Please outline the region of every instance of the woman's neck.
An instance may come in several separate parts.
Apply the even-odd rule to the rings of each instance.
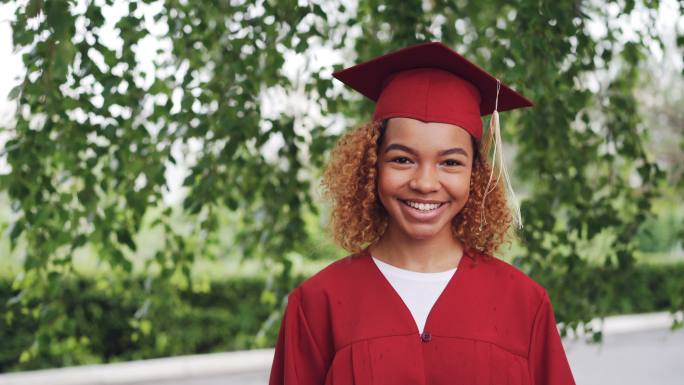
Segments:
[[[381,238],[369,247],[370,253],[375,257],[385,262],[400,268],[420,272],[434,272],[445,271],[457,267],[463,252],[463,244],[452,236],[451,231],[438,234],[434,237],[427,239],[413,239],[389,226]]]

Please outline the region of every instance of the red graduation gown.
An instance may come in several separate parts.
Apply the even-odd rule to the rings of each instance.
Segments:
[[[367,249],[335,262],[301,284],[291,292],[279,334],[269,381],[270,385],[454,385],[571,385],[574,381],[558,332],[551,303],[545,289],[514,267],[498,259],[477,257],[467,253],[461,258],[457,270],[429,313],[424,330],[421,335],[408,308],[372,260]]]

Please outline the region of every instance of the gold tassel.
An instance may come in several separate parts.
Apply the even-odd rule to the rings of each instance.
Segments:
[[[505,191],[508,195],[510,204],[513,206],[514,214],[514,221],[518,228],[522,228],[522,221],[520,207],[511,183],[508,172],[506,167],[501,136],[498,108],[498,98],[500,87],[500,82],[497,78],[497,91],[495,103],[495,108],[492,114],[483,152],[483,156],[487,155],[490,149],[492,140],[494,145],[492,156],[491,169],[490,177],[483,197],[481,212],[481,223],[480,228],[482,228],[482,224],[486,222],[484,211],[486,196],[494,190],[499,183],[503,174],[505,185]],[[492,186],[492,181],[495,169],[498,170],[496,180]]]

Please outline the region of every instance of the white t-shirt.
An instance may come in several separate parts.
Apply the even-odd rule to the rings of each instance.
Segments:
[[[429,313],[434,304],[455,272],[456,268],[441,272],[429,273],[417,272],[400,268],[386,263],[372,256],[373,260],[394,289],[399,295],[411,313],[418,327],[418,330],[422,333]]]

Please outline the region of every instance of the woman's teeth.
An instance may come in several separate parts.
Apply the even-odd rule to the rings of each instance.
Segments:
[[[443,203],[432,204],[420,203],[408,201],[404,201],[406,204],[412,207],[421,211],[428,211],[433,210],[441,206],[442,204]]]

